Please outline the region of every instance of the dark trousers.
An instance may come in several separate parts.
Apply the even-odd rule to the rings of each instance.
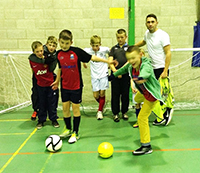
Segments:
[[[157,80],[158,80],[164,69],[165,68],[160,68],[158,69],[154,69],[154,73]],[[168,77],[169,75],[169,69],[168,71]]]
[[[37,112],[39,111],[39,107],[38,102],[39,104],[38,95],[37,80],[34,75],[33,73],[32,80],[32,92],[31,96],[32,106],[33,110]],[[58,89],[55,91],[57,96],[57,100],[56,104],[57,106],[55,107],[58,107],[59,93],[59,89]],[[56,78],[56,74],[54,74],[54,82]]]
[[[38,111],[39,107],[38,109],[38,96],[37,85],[37,81],[33,73],[32,80],[32,92],[31,97],[32,103],[32,107],[34,111]]]
[[[38,103],[39,108],[38,117],[38,122],[45,122],[47,117],[47,112],[49,117],[49,118],[51,121],[55,121],[58,118],[57,113],[57,107],[58,99],[57,93],[58,95],[58,90],[53,91],[51,87],[43,87],[37,86],[38,92],[38,97],[39,105]]]
[[[115,115],[119,114],[120,110],[120,99],[121,101],[121,110],[122,114],[126,113],[128,111],[129,103],[129,94],[130,82],[130,78],[128,74],[126,74],[121,77],[123,78],[115,78],[111,83],[111,107],[113,115]]]

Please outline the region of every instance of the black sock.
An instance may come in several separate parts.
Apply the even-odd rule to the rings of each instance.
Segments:
[[[73,122],[73,133],[74,131],[77,135],[78,134],[80,121],[81,120],[81,116],[77,117],[74,117]]]
[[[64,121],[67,129],[71,130],[72,129],[71,126],[71,117],[67,117],[66,119],[64,116]]]

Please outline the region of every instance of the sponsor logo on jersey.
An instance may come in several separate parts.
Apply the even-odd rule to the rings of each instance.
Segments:
[[[74,54],[70,54],[70,60],[74,60]]]
[[[42,75],[47,73],[47,70],[38,70],[37,73],[37,75]]]
[[[61,68],[66,68],[71,69],[72,68],[76,68],[76,65],[62,65]]]

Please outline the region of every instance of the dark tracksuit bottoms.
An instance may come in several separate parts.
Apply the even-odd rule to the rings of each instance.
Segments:
[[[38,122],[42,123],[46,121],[47,115],[48,112],[49,119],[52,121],[54,121],[58,118],[57,113],[57,109],[58,95],[57,97],[58,92],[51,89],[53,88],[49,87],[41,87],[37,85],[38,97],[39,104],[38,105],[39,109],[38,116]]]
[[[124,114],[128,111],[129,103],[129,94],[130,82],[130,78],[128,74],[124,74],[123,76],[122,74],[122,78],[118,78],[116,77],[111,83],[111,107],[113,115],[115,115],[119,114],[120,110],[120,99],[121,101],[121,110],[122,114]]]

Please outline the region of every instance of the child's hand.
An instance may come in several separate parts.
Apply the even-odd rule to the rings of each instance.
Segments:
[[[57,90],[58,88],[58,82],[54,81],[50,86],[52,87],[52,90]]]
[[[113,64],[116,68],[118,66],[119,62],[117,60],[113,60]]]
[[[83,63],[83,67],[86,68],[87,68],[87,64],[85,63]]]
[[[135,88],[131,88],[133,93],[137,93],[138,90]]]
[[[109,65],[114,64],[114,61],[110,59],[108,59],[108,63]]]
[[[119,79],[122,78],[122,75],[119,75],[118,77]]]
[[[137,84],[141,84],[147,81],[148,80],[141,78],[143,77],[139,77],[133,76],[133,81],[137,83]]]

